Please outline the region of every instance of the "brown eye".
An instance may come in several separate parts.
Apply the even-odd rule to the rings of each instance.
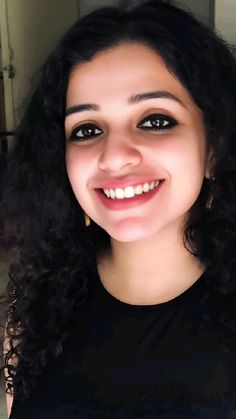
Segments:
[[[77,127],[73,130],[71,135],[70,138],[72,140],[84,141],[87,140],[92,139],[102,134],[102,130],[95,125],[93,124],[84,124]]]
[[[151,114],[143,119],[138,125],[138,128],[141,128],[147,130],[165,130],[170,129],[178,125],[177,121],[175,119],[165,115],[159,114]]]

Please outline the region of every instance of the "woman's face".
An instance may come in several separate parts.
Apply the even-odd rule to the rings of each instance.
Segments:
[[[87,214],[116,240],[125,242],[143,239],[157,235],[171,229],[181,228],[188,212],[198,197],[205,176],[209,178],[207,149],[202,114],[186,90],[179,81],[167,68],[162,58],[152,49],[142,44],[126,43],[97,54],[91,61],[79,64],[71,72],[67,94],[67,111],[65,120],[66,144],[66,162],[69,179],[77,200]]]

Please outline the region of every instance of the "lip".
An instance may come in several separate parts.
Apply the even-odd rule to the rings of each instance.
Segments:
[[[113,189],[121,187],[119,188],[124,188],[128,186],[136,186],[140,184],[142,185],[146,183],[150,183],[149,184],[158,180],[161,180],[159,179],[135,179],[129,179],[125,178],[127,179],[114,180],[110,181],[105,181],[100,184],[97,187],[96,185],[96,189]]]
[[[157,187],[150,191],[146,193],[140,194],[142,195],[137,195],[132,198],[119,199],[115,199],[107,198],[101,190],[102,189],[95,189],[96,192],[100,200],[105,207],[111,210],[124,210],[135,207],[139,205],[142,205],[150,200],[158,193],[161,186],[163,182],[163,180],[161,180],[159,185]]]

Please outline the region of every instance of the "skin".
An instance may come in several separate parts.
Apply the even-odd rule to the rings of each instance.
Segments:
[[[101,280],[105,288],[118,299],[131,304],[156,304],[172,299],[190,287],[199,277],[204,270],[199,261],[187,252],[183,245],[182,232],[189,210],[197,199],[201,189],[204,177],[210,177],[209,161],[202,113],[181,83],[167,68],[162,58],[153,50],[147,46],[135,43],[125,43],[98,54],[89,62],[78,64],[71,73],[67,93],[67,109],[83,104],[97,104],[100,110],[71,111],[65,119],[66,147],[66,162],[69,179],[76,197],[84,211],[111,236],[111,251],[98,259],[98,266]],[[147,202],[128,209],[116,211],[106,208],[100,200],[95,189],[105,181],[127,181],[127,185],[134,183],[132,179],[163,179],[160,190]],[[147,116],[154,113],[162,115],[170,128],[163,130],[146,130],[140,124]],[[176,99],[164,97],[148,99],[130,104],[128,100],[131,96],[152,91],[166,91]],[[79,135],[86,133],[78,128],[88,122],[93,124],[99,135],[83,141]],[[146,123],[153,128],[150,118]],[[171,126],[171,120],[176,120],[176,125]]]

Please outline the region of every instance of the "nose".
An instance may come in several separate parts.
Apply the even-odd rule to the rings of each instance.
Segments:
[[[131,138],[124,138],[116,136],[112,138],[107,138],[103,144],[103,148],[99,161],[98,165],[100,169],[109,172],[115,173],[119,173],[127,169],[131,169],[139,165],[142,159],[141,153],[137,146]]]

